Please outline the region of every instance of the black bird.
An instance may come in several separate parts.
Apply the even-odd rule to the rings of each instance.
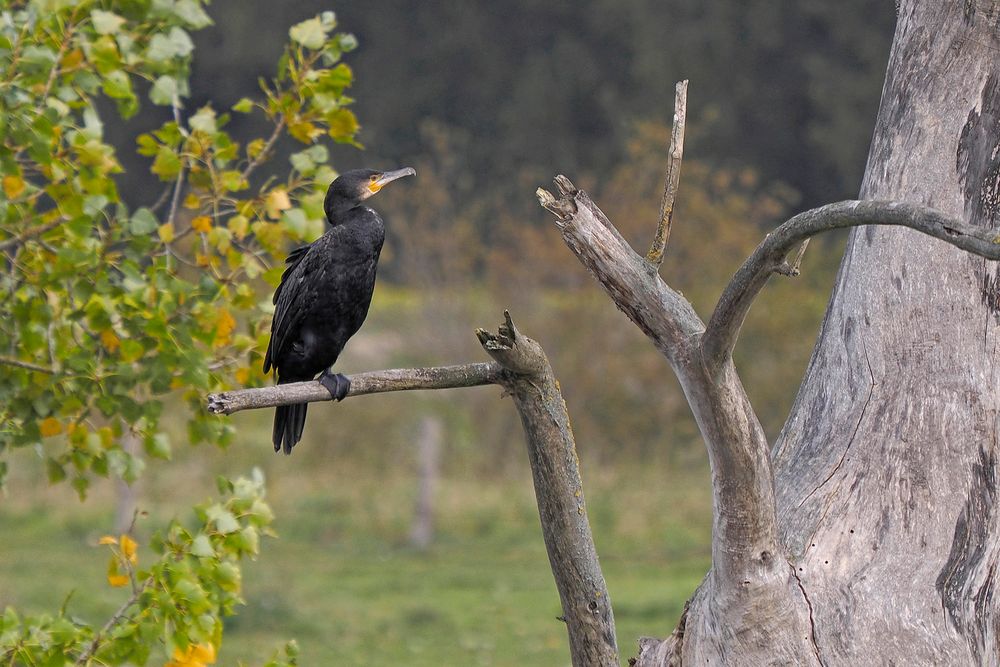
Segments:
[[[273,367],[277,371],[277,384],[310,380],[320,374],[319,380],[336,400],[343,400],[351,384],[345,376],[330,371],[349,338],[359,330],[368,312],[375,284],[377,264],[384,239],[384,224],[377,212],[363,203],[391,181],[416,173],[411,167],[386,172],[364,169],[345,172],[332,182],[327,191],[324,208],[330,227],[320,239],[292,251],[286,260],[287,267],[273,296],[275,307],[271,328],[271,336],[263,366],[265,374]],[[277,407],[275,415],[272,438],[275,451],[282,449],[286,455],[301,438],[306,417],[307,403]]]

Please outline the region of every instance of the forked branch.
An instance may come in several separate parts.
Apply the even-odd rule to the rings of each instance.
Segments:
[[[992,260],[1000,260],[1000,239],[994,230],[972,226],[927,207],[901,202],[873,201],[844,201],[827,205],[798,214],[784,223],[766,237],[736,273],[721,295],[702,338],[703,359],[710,373],[717,373],[726,360],[730,358],[743,323],[752,303],[773,273],[785,273],[797,268],[798,256],[790,266],[785,258],[795,246],[824,231],[866,225],[887,225],[907,227],[944,241],[970,253]]]

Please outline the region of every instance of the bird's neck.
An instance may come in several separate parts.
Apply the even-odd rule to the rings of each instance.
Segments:
[[[335,199],[327,202],[325,208],[325,212],[329,221],[333,225],[340,224],[347,216],[346,214],[352,210],[364,208],[364,203],[355,200],[341,199]]]

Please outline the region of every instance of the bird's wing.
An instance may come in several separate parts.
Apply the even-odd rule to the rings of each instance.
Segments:
[[[269,372],[278,353],[282,348],[285,338],[294,325],[297,315],[294,306],[302,282],[301,278],[303,273],[303,259],[307,256],[309,251],[316,243],[296,247],[286,258],[286,268],[282,275],[281,280],[274,293],[272,301],[275,307],[271,328],[271,336],[265,357],[263,369],[265,373]]]

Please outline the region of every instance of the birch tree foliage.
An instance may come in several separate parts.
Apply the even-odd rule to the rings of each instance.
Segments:
[[[232,109],[184,108],[193,48],[190,33],[212,23],[199,0],[95,2],[38,1],[6,3],[0,14],[0,180],[0,258],[6,269],[0,278],[5,317],[0,322],[0,474],[7,470],[10,448],[34,446],[45,459],[50,481],[68,480],[83,495],[93,474],[134,480],[142,470],[144,457],[130,455],[119,445],[126,432],[142,438],[145,457],[170,458],[170,441],[161,428],[165,399],[182,388],[193,409],[187,412],[189,440],[226,444],[232,433],[222,421],[207,418],[195,404],[202,393],[229,384],[261,381],[257,370],[270,303],[254,286],[259,277],[274,284],[282,269],[271,259],[290,243],[311,240],[323,232],[323,191],[334,175],[322,138],[354,143],[358,125],[345,94],[353,73],[339,58],[357,44],[351,35],[334,32],[336,23],[330,11],[292,27],[275,76],[261,80],[259,95],[241,100]],[[115,179],[123,171],[115,148],[104,140],[104,125],[118,119],[102,117],[100,98],[110,99],[123,119],[138,113],[143,104],[173,107],[173,119],[136,139],[136,148],[163,185],[162,191],[124,198]],[[269,161],[275,143],[286,134],[305,144],[286,167],[268,166],[284,174],[251,188],[257,169]],[[271,124],[271,133],[240,145],[224,129],[231,113],[260,114]]]
[[[171,443],[163,424],[186,421],[189,441],[225,445],[233,434],[225,422],[205,415],[197,401],[207,390],[262,382],[259,370],[270,306],[266,286],[281,277],[281,257],[288,245],[311,240],[323,232],[323,195],[334,175],[324,141],[354,143],[358,125],[345,92],[354,77],[340,56],[357,45],[353,36],[338,32],[331,11],[290,27],[287,45],[272,75],[261,78],[258,92],[226,110],[211,104],[194,110],[186,104],[193,51],[191,33],[212,23],[203,0],[120,0],[0,2],[0,233],[0,300],[0,487],[10,467],[34,452],[43,459],[51,483],[69,482],[82,497],[95,476],[136,480],[148,460],[171,458]],[[164,664],[192,667],[214,663],[222,638],[222,619],[240,604],[240,559],[255,556],[272,520],[261,474],[219,482],[219,497],[197,506],[190,520],[169,522],[144,545],[127,535],[108,535],[95,545],[94,558],[108,557],[107,586],[122,589],[121,608],[98,624],[79,619],[65,608],[49,614],[25,615],[9,607],[0,618],[0,660],[6,664]],[[103,129],[152,106],[170,108],[170,120],[135,139],[135,148],[163,187],[156,192],[123,194],[118,185],[123,166]],[[270,126],[264,135],[241,146],[225,130],[232,113],[260,115]],[[270,164],[276,143],[287,135],[302,144],[287,165]],[[268,665],[294,664],[297,650],[291,642]],[[122,444],[141,440],[140,452]]]

